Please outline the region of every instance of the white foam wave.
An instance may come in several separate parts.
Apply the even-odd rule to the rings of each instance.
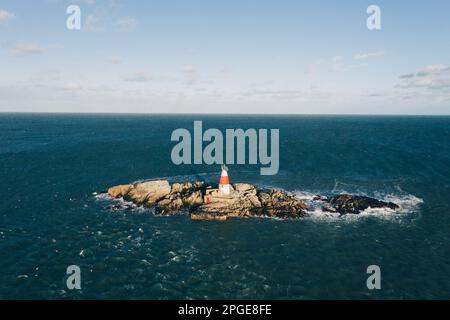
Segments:
[[[110,197],[108,193],[98,193],[94,192],[93,195],[96,200],[112,200],[112,198]]]
[[[129,210],[135,212],[146,212],[150,211],[153,212],[153,210],[142,206],[137,205],[130,201],[127,201],[122,198],[118,198],[114,199],[111,197],[106,193],[102,193],[98,194],[94,194],[94,198],[98,201],[109,201],[114,203],[108,206],[111,212],[112,211],[120,211]]]
[[[305,201],[311,201],[318,195],[317,193],[313,193],[304,191],[296,191],[295,194],[298,199]]]
[[[296,191],[295,194],[298,199],[305,201],[309,209],[308,213],[313,219],[326,220],[342,219],[349,220],[372,216],[387,219],[400,216],[398,214],[407,214],[419,212],[419,207],[423,202],[423,200],[411,194],[403,194],[401,195],[376,193],[374,197],[385,202],[391,202],[399,206],[399,209],[395,210],[390,208],[369,208],[356,215],[350,214],[341,216],[339,213],[331,212],[322,209],[324,202],[317,198],[319,192],[315,193],[304,191]]]
[[[381,200],[388,202],[392,202],[396,204],[400,207],[400,212],[403,213],[407,213],[416,212],[421,204],[425,201],[422,199],[410,194],[401,195],[401,196],[390,194],[386,194],[388,195],[381,196]]]

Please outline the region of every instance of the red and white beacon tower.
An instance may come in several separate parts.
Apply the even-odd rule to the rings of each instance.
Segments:
[[[231,191],[231,190],[228,173],[228,168],[224,165],[222,165],[221,170],[222,168],[221,175],[219,185],[219,190],[222,194],[227,195],[229,195]]]

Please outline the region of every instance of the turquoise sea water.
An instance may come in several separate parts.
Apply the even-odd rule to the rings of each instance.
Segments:
[[[174,299],[353,299],[373,299],[450,298],[450,117],[274,116],[196,116],[0,114],[0,298],[53,299],[107,298]],[[230,166],[231,182],[245,181],[262,186],[283,188],[307,199],[312,194],[350,192],[395,201],[403,207],[403,214],[379,212],[352,219],[333,219],[318,211],[306,220],[284,221],[264,219],[232,220],[225,222],[193,222],[186,216],[158,217],[145,210],[110,211],[109,200],[91,195],[113,185],[163,177],[175,180],[218,179],[218,166],[174,166],[169,155],[174,144],[169,136],[175,128],[192,129],[194,120],[203,120],[203,128],[280,128],[280,170],[277,176],[259,176],[259,166]],[[82,291],[69,291],[65,284],[66,267],[74,264],[81,267]],[[374,264],[381,267],[381,290],[371,291],[366,288],[366,267]]]

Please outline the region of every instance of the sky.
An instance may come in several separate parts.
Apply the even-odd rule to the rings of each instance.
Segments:
[[[0,0],[0,112],[87,112],[128,113],[251,113],[324,114],[399,114],[450,115],[450,2],[446,0],[411,1],[365,0],[317,0],[313,1],[285,0],[228,0],[224,1],[180,0],[149,1],[135,0]],[[66,27],[67,7],[74,4],[81,8],[81,30],[70,30]],[[368,5],[377,5],[381,11],[381,30],[369,30],[366,25]]]

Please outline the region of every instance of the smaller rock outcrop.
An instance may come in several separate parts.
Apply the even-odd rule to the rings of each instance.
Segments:
[[[369,208],[388,208],[394,210],[399,209],[399,206],[391,202],[386,202],[375,199],[369,197],[345,194],[329,197],[319,197],[317,198],[326,203],[322,208],[327,211],[336,212],[342,215],[349,214],[359,214],[363,211]]]

